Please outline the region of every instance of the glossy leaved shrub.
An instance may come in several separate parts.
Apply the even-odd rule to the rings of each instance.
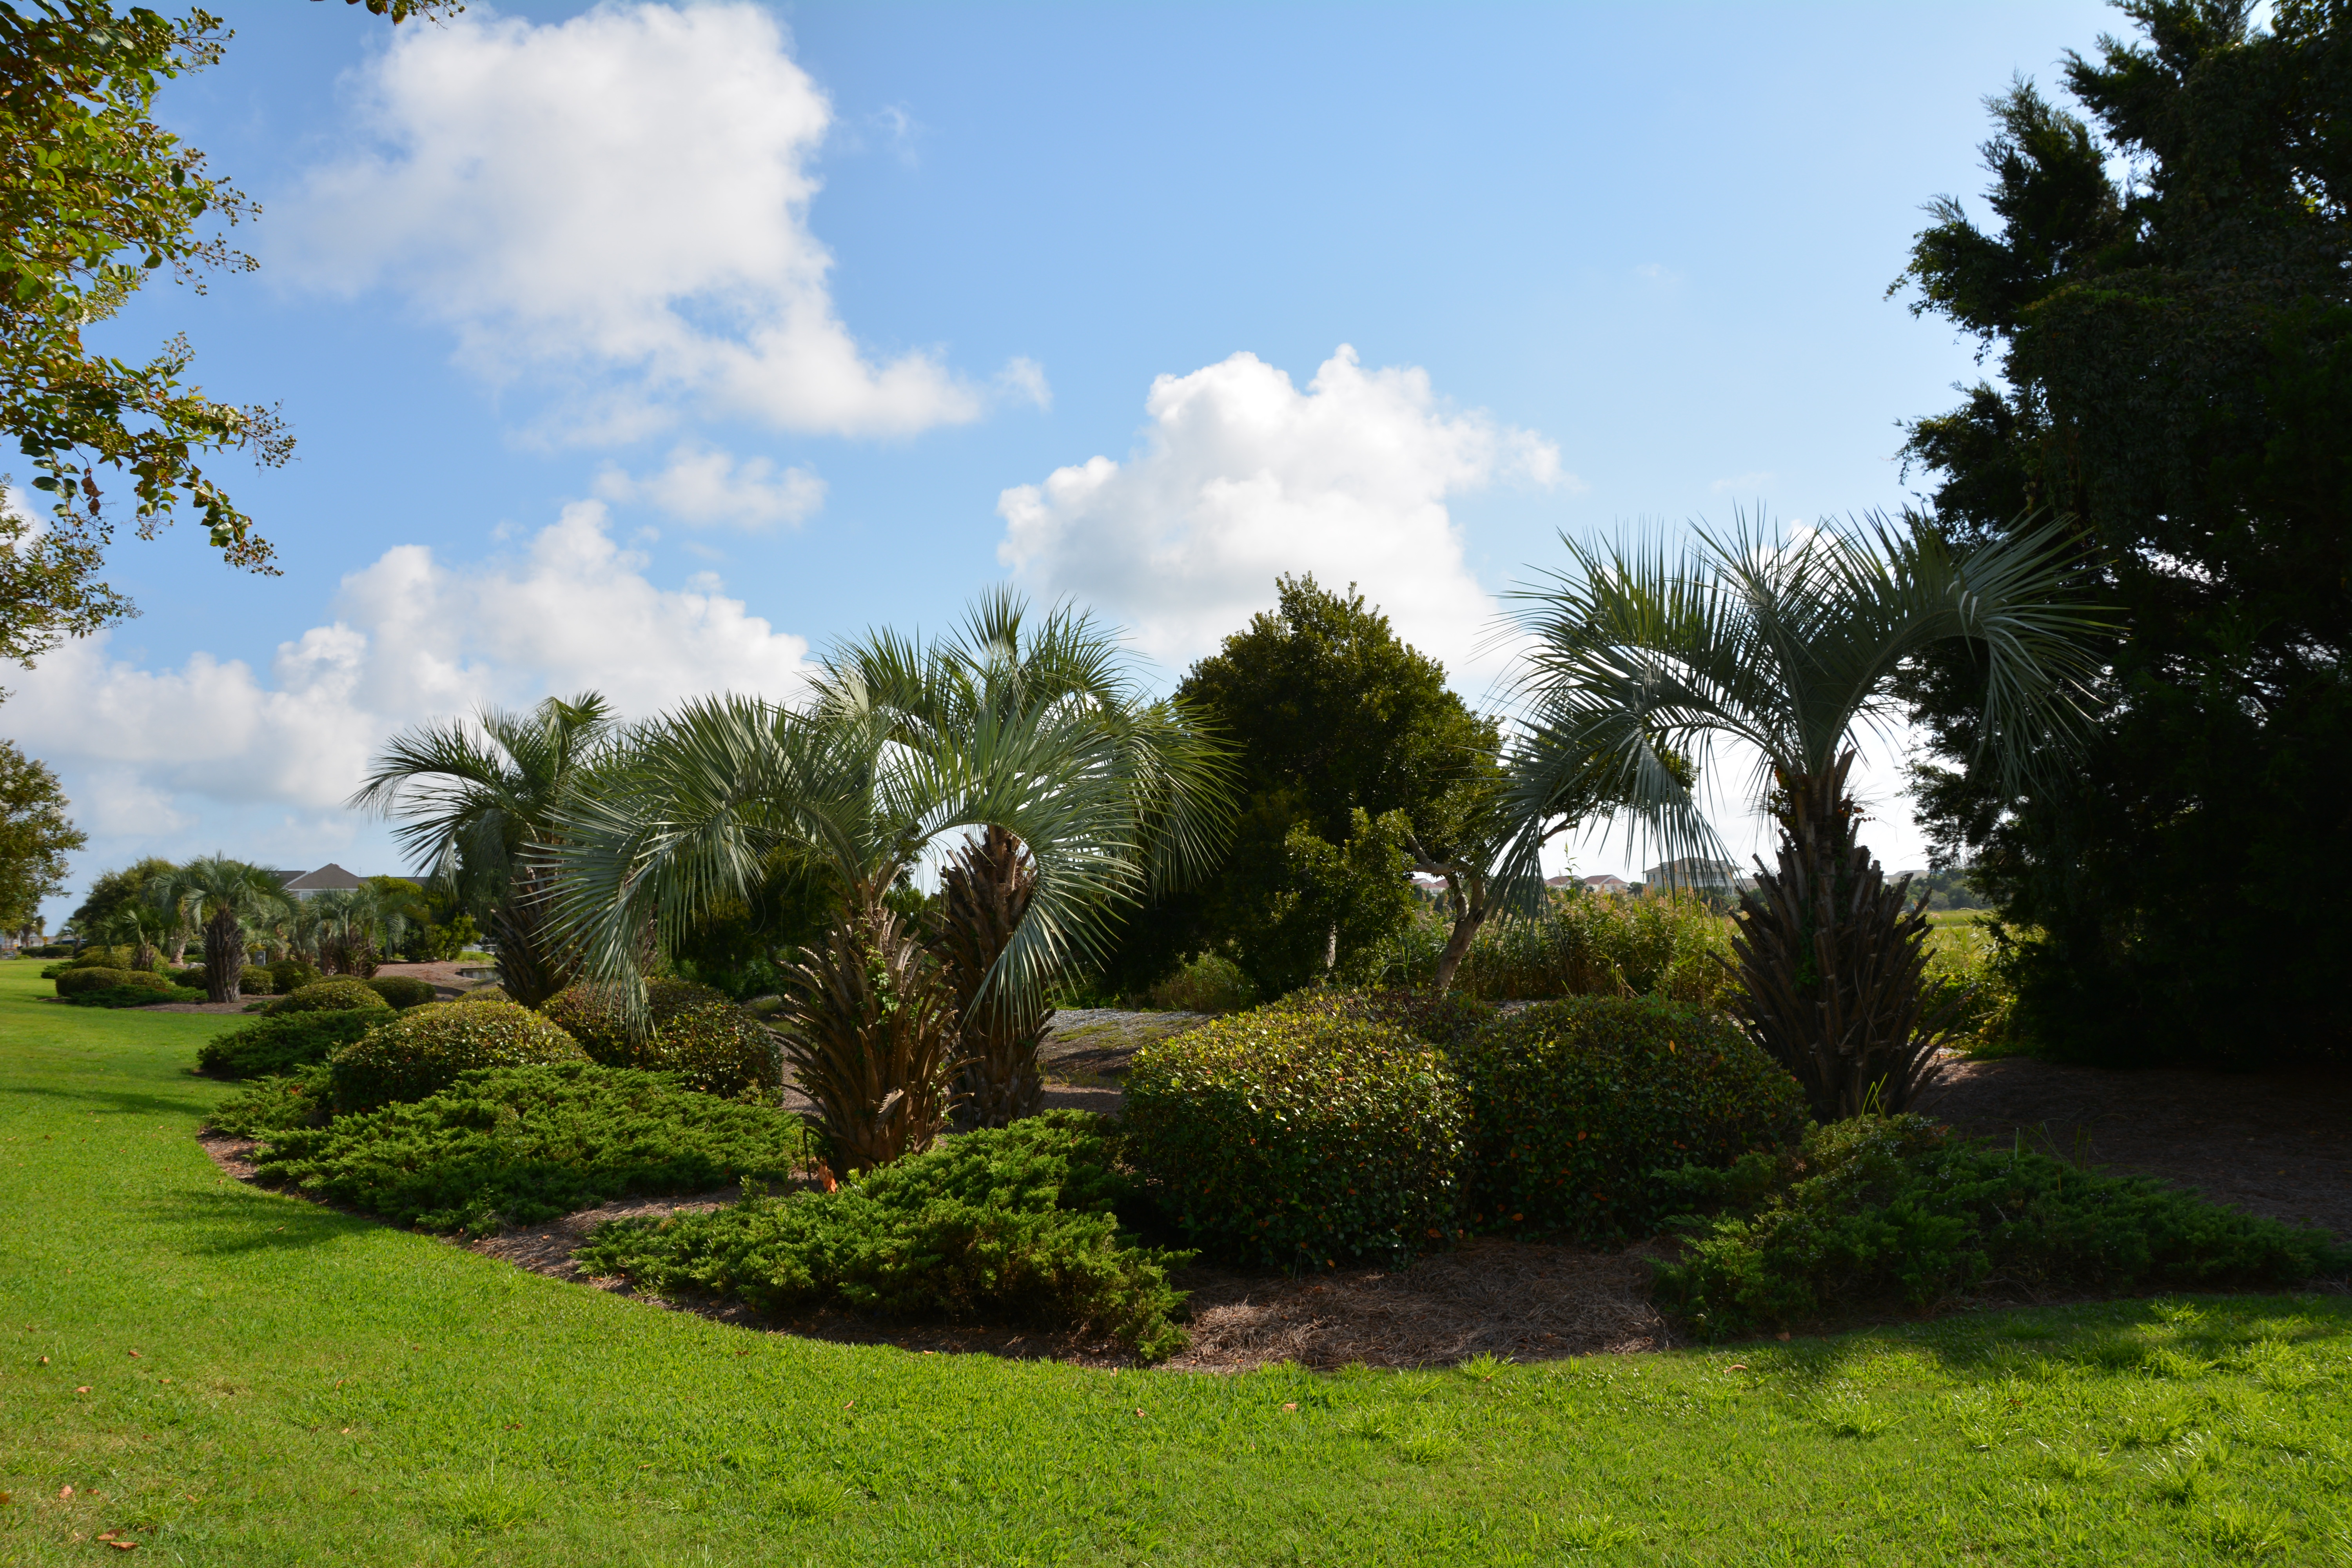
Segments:
[[[390,1011],[391,1004],[363,981],[352,978],[335,978],[308,984],[272,1002],[266,1011],[271,1015],[343,1010]]]
[[[388,976],[378,974],[361,982],[396,1009],[404,1009],[433,1002],[436,993],[429,982],[412,976]]]
[[[632,1039],[614,990],[586,983],[569,987],[544,1004],[543,1014],[576,1039],[588,1055],[601,1064],[676,1073],[692,1089],[730,1096],[750,1089],[772,1091],[781,1086],[780,1060],[774,1038],[752,1014],[708,985],[675,979],[654,979],[645,985],[649,1036]]]
[[[1327,1267],[1356,1258],[1396,1258],[1454,1234],[1468,1123],[1468,1097],[1439,1048],[1396,1024],[1355,1016],[1338,1005],[1271,1007],[1231,1016],[1139,1049],[1124,1082],[1129,1156],[1161,1208],[1192,1241],[1230,1256],[1282,1267]]]
[[[1472,1127],[1465,1217],[1473,1227],[1606,1245],[1652,1235],[1673,1206],[1672,1189],[1660,1172],[1686,1164],[1727,1165],[1750,1151],[1795,1140],[1807,1121],[1796,1082],[1717,1011],[1654,997],[1582,996],[1533,1005],[1486,1026],[1453,1053],[1468,1097]]]
[[[69,969],[57,975],[54,982],[58,995],[68,997],[104,990],[137,989],[166,995],[177,989],[169,976],[148,972],[92,966]]]
[[[573,1037],[539,1014],[509,1001],[467,1000],[415,1007],[393,1016],[329,1059],[333,1104],[339,1113],[421,1099],[448,1086],[462,1073],[483,1068],[549,1064],[588,1059]],[[378,1006],[389,1014],[389,1006],[369,991]]]
[[[272,990],[278,994],[285,994],[322,979],[320,972],[312,964],[299,960],[282,959],[268,965]]]

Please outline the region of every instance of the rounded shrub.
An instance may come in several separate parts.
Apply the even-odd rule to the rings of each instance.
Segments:
[[[274,979],[270,970],[262,966],[247,964],[240,969],[239,985],[241,994],[247,995],[271,995],[275,989]]]
[[[1264,1009],[1302,1016],[1392,1025],[1422,1040],[1450,1050],[1466,1044],[1500,1016],[1495,1005],[1458,991],[1440,994],[1423,989],[1327,989],[1318,987],[1297,991]]]
[[[95,967],[68,969],[55,978],[56,993],[63,997],[120,988],[147,989],[166,996],[175,989],[170,977],[148,972]]]
[[[427,982],[413,976],[390,976],[377,975],[362,982],[396,1009],[404,1009],[429,1003],[435,1000],[435,988]]]
[[[1281,1267],[1329,1267],[1349,1257],[1400,1258],[1454,1233],[1468,1118],[1467,1098],[1439,1049],[1395,1025],[1297,1006],[1241,1013],[1147,1046],[1136,1054],[1124,1083],[1129,1157],[1160,1205],[1190,1239],[1231,1256]]]
[[[1192,959],[1148,989],[1146,999],[1153,1006],[1169,1010],[1221,1015],[1249,1007],[1256,999],[1256,987],[1245,973],[1228,958],[1211,952]]]
[[[572,1037],[542,1016],[508,1001],[466,1001],[410,1008],[387,1020],[329,1059],[332,1098],[338,1112],[422,1099],[452,1084],[459,1074],[475,1069],[584,1060],[586,1055]]]
[[[202,963],[177,969],[171,972],[171,976],[176,985],[204,990],[207,984],[207,973]]]
[[[1467,1218],[1476,1227],[1521,1234],[1559,1234],[1587,1244],[1612,1244],[1653,1234],[1675,1201],[1663,1172],[1688,1164],[1727,1165],[1754,1148],[1774,1146],[1801,1135],[1806,1122],[1803,1099],[1793,1079],[1718,1012],[1658,998],[1584,996],[1536,1005],[1490,1025],[1453,1054],[1468,1090],[1473,1125]]]
[[[312,964],[295,959],[282,959],[268,965],[271,977],[272,991],[279,994],[289,994],[301,987],[317,982],[322,978],[320,972]]]
[[[274,1015],[316,1011],[355,1010],[390,1010],[391,1004],[364,982],[351,978],[334,978],[306,984],[271,1003],[266,1011]]]
[[[646,1001],[651,1037],[633,1040],[626,1030],[618,999],[612,988],[588,984],[571,985],[543,1005],[544,1015],[572,1035],[599,1064],[677,1073],[691,1089],[731,1096],[748,1088],[774,1089],[782,1084],[775,1040],[754,1016],[709,985],[664,977],[646,983]]]

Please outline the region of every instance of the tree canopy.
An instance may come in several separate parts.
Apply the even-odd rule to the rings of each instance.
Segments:
[[[68,803],[54,773],[43,763],[26,756],[14,742],[0,740],[0,930],[17,931],[38,925],[40,902],[60,890],[67,872],[66,854],[83,847],[87,838],[65,815]]]

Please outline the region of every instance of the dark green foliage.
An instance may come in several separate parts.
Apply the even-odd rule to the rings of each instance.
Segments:
[[[2352,816],[2342,808],[2352,757],[2352,322],[2343,260],[2352,246],[2342,127],[2352,121],[2352,12],[2341,4],[2283,4],[2263,30],[2249,26],[2250,8],[2195,0],[2149,0],[2126,7],[2145,37],[2105,40],[2062,69],[2084,118],[2022,84],[1995,100],[1988,229],[1940,200],[1906,274],[1921,289],[1919,306],[1979,335],[2001,371],[1948,412],[1914,424],[1906,456],[1929,471],[1937,525],[1963,542],[2005,533],[2030,506],[2071,516],[2126,629],[2110,657],[2098,737],[2067,787],[2011,800],[1974,756],[1984,674],[1961,652],[1925,661],[1907,692],[1946,766],[1925,770],[1924,816],[1947,857],[1976,859],[1974,879],[2018,931],[2016,1028],[2042,1054],[2122,1065],[2169,1062],[2249,1066],[2341,1057],[2352,1037],[2352,991],[2340,983],[2352,904],[2311,894],[2314,871],[2352,855]]]
[[[273,1016],[320,1011],[360,1010],[382,1012],[391,1010],[391,1003],[365,982],[353,978],[341,977],[310,983],[272,1002],[267,1010]]]
[[[1147,990],[1146,996],[1151,1007],[1217,1015],[1245,1009],[1257,1000],[1257,988],[1245,973],[1231,961],[1216,953],[1205,953],[1191,959]],[[1088,1004],[1073,1002],[1068,1005],[1084,1005]]]
[[[1749,1155],[1727,1170],[1686,1169],[1674,1179],[1687,1201],[1727,1211],[1701,1227],[1686,1260],[1659,1268],[1655,1289],[1661,1305],[1700,1332],[1714,1338],[1843,1311],[1927,1306],[1990,1283],[2031,1291],[2274,1289],[2352,1271],[2352,1253],[2315,1229],[2298,1230],[2213,1205],[2148,1177],[2104,1177],[2047,1155],[1959,1138],[1925,1117],[1857,1118],[1812,1129],[1799,1148]]]
[[[390,976],[377,975],[369,978],[362,983],[397,1010],[431,1003],[435,998],[435,989],[428,982],[413,976]]]
[[[653,1292],[691,1289],[737,1296],[766,1309],[792,1312],[835,1305],[885,1314],[1026,1320],[1049,1327],[1088,1325],[1157,1360],[1184,1343],[1171,1318],[1182,1298],[1167,1283],[1167,1269],[1190,1257],[1131,1245],[1121,1235],[1115,1209],[1133,1196],[1112,1124],[1081,1111],[1055,1110],[994,1129],[943,1138],[934,1147],[854,1178],[833,1193],[753,1199],[717,1212],[601,1226],[576,1256],[590,1271],[624,1275]]]
[[[604,988],[584,984],[570,987],[544,1004],[543,1014],[574,1037],[593,1059],[608,1066],[628,1066],[675,1073],[692,1088],[729,1096],[751,1087],[771,1091],[781,1086],[781,1072],[774,1037],[750,1013],[728,1001],[716,988],[691,982],[664,978],[647,981],[646,1001],[653,1035],[645,1040],[631,1040],[616,1001]]]
[[[1351,990],[1312,988],[1297,992],[1261,1010],[1265,1012],[1395,1026],[1419,1039],[1451,1051],[1465,1046],[1500,1016],[1493,1005],[1459,993],[1439,994],[1425,990],[1401,989]]]
[[[1492,1026],[1454,1055],[1470,1100],[1473,1131],[1466,1211],[1473,1226],[1512,1233],[1556,1235],[1588,1244],[1615,1244],[1649,1235],[1674,1207],[1673,1193],[1653,1174],[1662,1163],[1727,1164],[1757,1147],[1794,1140],[1804,1124],[1803,1101],[1794,1080],[1720,1014],[1652,998],[1582,997],[1533,1005]]]
[[[693,1092],[666,1075],[575,1062],[467,1072],[449,1087],[417,1101],[337,1118],[324,1128],[281,1132],[270,1138],[257,1168],[263,1179],[290,1183],[313,1195],[432,1231],[481,1231],[503,1223],[526,1225],[629,1194],[699,1192],[743,1180],[785,1180],[803,1159],[805,1135],[796,1116],[779,1110]]]
[[[274,979],[270,970],[257,965],[248,964],[241,966],[239,983],[240,994],[246,995],[270,995],[274,989]],[[202,985],[201,980],[193,983]]]
[[[171,971],[171,977],[175,984],[185,987],[202,989],[206,984],[206,973],[201,963]]]
[[[471,1000],[412,1008],[392,1016],[330,1059],[334,1103],[339,1113],[422,1099],[452,1084],[461,1074],[478,1069],[585,1060],[585,1055],[569,1035],[541,1016],[511,1002]]]
[[[324,1126],[331,1115],[331,1087],[328,1068],[321,1062],[282,1075],[254,1078],[217,1103],[209,1115],[209,1125],[217,1131],[239,1137],[260,1138],[293,1129]]]
[[[282,959],[268,965],[272,991],[278,994],[288,994],[302,987],[318,982],[322,976],[315,966],[299,960]]]
[[[252,1078],[285,1072],[292,1068],[323,1062],[335,1051],[359,1039],[370,1029],[385,1021],[386,1015],[378,1009],[343,1009],[262,1016],[217,1036],[199,1048],[196,1064],[200,1072],[221,1078]]]
[[[1440,1051],[1398,1025],[1350,1015],[1351,1004],[1337,1001],[1239,1013],[1139,1049],[1123,1083],[1130,1157],[1161,1206],[1190,1238],[1245,1259],[1284,1267],[1328,1268],[1343,1258],[1398,1259],[1454,1235],[1468,1119],[1467,1098]]]
[[[175,988],[168,976],[133,970],[89,966],[69,969],[54,977],[58,994],[68,997],[100,990],[139,988],[158,994],[155,999],[160,1000]]]
[[[203,1003],[206,994],[197,989],[172,986],[158,990],[143,985],[121,985],[82,991],[63,999],[70,1005],[118,1008],[149,1006],[168,1003]]]

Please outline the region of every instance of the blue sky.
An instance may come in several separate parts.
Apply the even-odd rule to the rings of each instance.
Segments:
[[[1279,570],[1359,584],[1476,700],[1504,670],[1487,638],[1502,592],[1559,561],[1558,538],[1729,522],[1736,506],[1791,521],[1901,504],[1897,421],[1948,405],[1974,347],[1885,296],[1930,196],[1979,192],[1984,97],[2123,22],[2096,4],[1366,7],[477,5],[456,25],[391,27],[352,6],[231,2],[226,63],[166,89],[162,115],[266,207],[239,237],[264,263],[203,295],[157,285],[105,333],[126,354],[184,330],[213,396],[281,404],[301,444],[285,470],[215,469],[278,548],[284,575],[249,578],[209,560],[195,529],[116,547],[111,576],[145,615],[8,681],[7,731],[61,771],[90,840],[75,882],[138,855],[224,850],[275,865],[395,868],[385,829],[340,807],[380,739],[419,720],[594,685],[639,712],[719,686],[788,695],[805,653],[873,625],[940,628],[992,581],[1077,598],[1129,630],[1165,683],[1271,599]],[[1918,837],[1883,765],[1875,846],[1890,865],[1919,864]],[[1616,841],[1577,847],[1580,869],[1624,869],[1633,856]],[[1753,835],[1728,778],[1720,825],[1742,847]]]

